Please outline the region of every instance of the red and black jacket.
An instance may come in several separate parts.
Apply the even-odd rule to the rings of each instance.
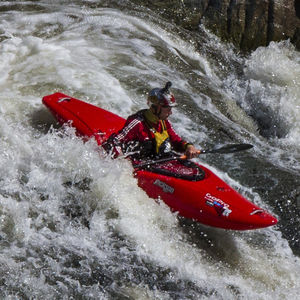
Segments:
[[[171,124],[168,120],[158,122],[155,124],[151,123],[145,116],[146,109],[144,109],[128,117],[128,118],[124,126],[118,133],[114,134],[108,139],[107,143],[103,145],[106,150],[112,151],[113,156],[116,157],[123,153],[123,154],[132,156],[136,158],[152,157],[161,155],[156,150],[156,142],[154,132],[161,132],[166,129],[168,136],[168,141],[172,149],[178,152],[184,152],[188,144],[186,141],[176,134]]]

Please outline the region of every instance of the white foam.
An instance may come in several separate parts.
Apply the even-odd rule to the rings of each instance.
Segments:
[[[282,118],[288,125],[290,127],[288,135],[283,139],[282,143],[288,143],[291,145],[300,145],[300,137],[299,133],[300,123],[300,104],[299,100],[300,90],[300,54],[294,49],[292,45],[286,42],[277,43],[273,42],[266,48],[259,48],[252,54],[246,63],[246,67],[245,71],[247,76],[253,80],[257,81],[258,87],[256,88],[263,90],[263,94],[261,94],[261,101],[274,111],[274,113],[279,113]],[[254,91],[257,93],[260,91]]]

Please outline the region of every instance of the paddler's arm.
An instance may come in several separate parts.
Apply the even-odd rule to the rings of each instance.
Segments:
[[[201,150],[195,148],[193,144],[187,142],[180,137],[174,130],[170,122],[167,119],[166,124],[171,143],[175,151],[181,152],[185,152],[184,153],[188,159],[196,157],[200,154]]]
[[[138,141],[139,139],[140,132],[142,131],[142,126],[140,121],[133,118],[129,117],[126,122],[124,126],[118,133],[114,134],[111,135],[108,140],[103,146],[107,151],[108,152],[112,152],[112,158],[116,158],[121,155],[125,154],[127,146],[131,141]]]

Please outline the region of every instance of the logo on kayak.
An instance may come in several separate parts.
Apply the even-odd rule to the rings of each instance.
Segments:
[[[206,200],[206,204],[209,206],[214,207],[219,216],[223,215],[224,216],[228,217],[232,210],[229,209],[229,205],[220,199],[213,196],[209,193],[207,193],[204,198]]]
[[[174,188],[165,183],[158,179],[157,178],[154,182],[154,185],[156,185],[162,188],[162,190],[166,193],[172,193],[170,194],[174,193]]]

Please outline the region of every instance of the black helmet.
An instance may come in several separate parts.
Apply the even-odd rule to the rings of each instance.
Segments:
[[[149,92],[147,101],[149,106],[151,107],[152,105],[156,106],[159,105],[172,107],[177,105],[176,102],[174,95],[169,91],[169,89],[172,85],[172,83],[171,82],[167,82],[164,88],[160,89],[161,88],[155,88],[153,89]]]

